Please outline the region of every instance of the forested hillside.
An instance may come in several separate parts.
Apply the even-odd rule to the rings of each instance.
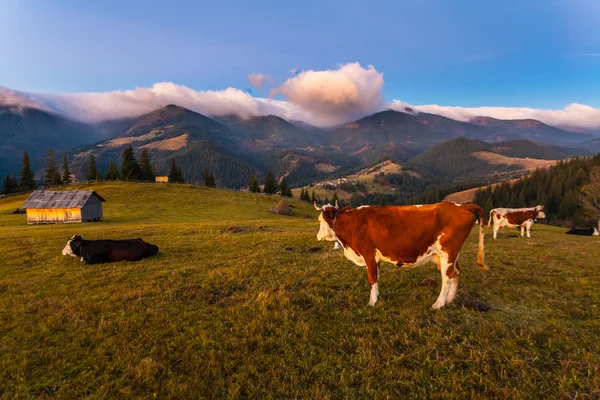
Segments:
[[[581,203],[582,198],[581,189],[589,180],[589,173],[592,167],[600,165],[600,154],[593,157],[585,158],[575,158],[569,161],[561,161],[557,165],[545,170],[537,170],[532,174],[513,183],[504,182],[493,189],[489,187],[480,190],[476,193],[474,202],[482,206],[487,214],[492,208],[503,207],[513,208],[530,207],[544,204],[548,223],[557,224],[569,221],[575,225],[594,224],[594,222],[585,220]]]

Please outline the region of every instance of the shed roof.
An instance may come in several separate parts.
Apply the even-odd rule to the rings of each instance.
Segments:
[[[32,208],[82,208],[92,196],[96,196],[101,202],[105,202],[105,200],[93,190],[54,191],[44,190],[36,190],[31,194],[22,207],[23,209]]]

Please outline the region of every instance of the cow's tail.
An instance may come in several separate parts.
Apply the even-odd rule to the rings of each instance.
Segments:
[[[477,212],[479,216],[479,227],[480,225],[479,234],[479,238],[477,258],[478,261],[477,266],[480,270],[487,270],[488,268],[484,260],[484,223],[483,221],[484,213],[483,209],[479,206],[475,204],[465,204],[461,206],[471,212]]]
[[[494,211],[495,210],[491,210],[489,216],[488,224],[488,228],[490,228],[492,222]]]

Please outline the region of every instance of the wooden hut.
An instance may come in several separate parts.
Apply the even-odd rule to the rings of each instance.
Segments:
[[[293,213],[291,209],[284,199],[282,199],[278,204],[276,207],[270,209],[271,212],[282,215],[286,215],[290,216],[294,214]]]
[[[106,200],[92,190],[55,191],[43,190],[35,190],[26,201],[22,208],[26,210],[28,224],[76,223],[98,221],[102,220],[103,215],[102,204]]]
[[[168,183],[169,181],[169,177],[167,176],[156,176],[155,178],[155,182],[160,183]]]

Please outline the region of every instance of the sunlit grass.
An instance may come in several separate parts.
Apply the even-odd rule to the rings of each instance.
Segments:
[[[517,237],[518,231],[503,230],[495,242],[486,229],[486,254],[490,271],[478,271],[475,266],[477,233],[475,229],[461,252],[462,272],[457,301],[475,300],[492,307],[486,314],[452,304],[437,312],[428,310],[439,294],[440,275],[433,264],[405,271],[386,264],[382,266],[379,302],[375,308],[366,307],[370,293],[364,269],[351,264],[329,243],[316,242],[316,211],[308,204],[291,201],[297,216],[289,218],[267,212],[279,198],[181,186],[114,183],[90,186],[108,200],[104,205],[105,223],[38,226],[25,225],[25,216],[8,214],[24,202],[25,197],[0,199],[0,394],[4,397],[113,398],[117,397],[234,398],[398,398],[410,397],[475,398],[597,398],[600,394],[599,366],[600,244],[599,237],[571,237],[559,228],[535,225],[530,240]],[[60,253],[68,236],[81,233],[88,239],[141,237],[161,248],[157,256],[138,262],[88,266]],[[418,285],[426,277],[438,281],[434,288]],[[240,233],[230,233],[230,226],[245,227]]]

